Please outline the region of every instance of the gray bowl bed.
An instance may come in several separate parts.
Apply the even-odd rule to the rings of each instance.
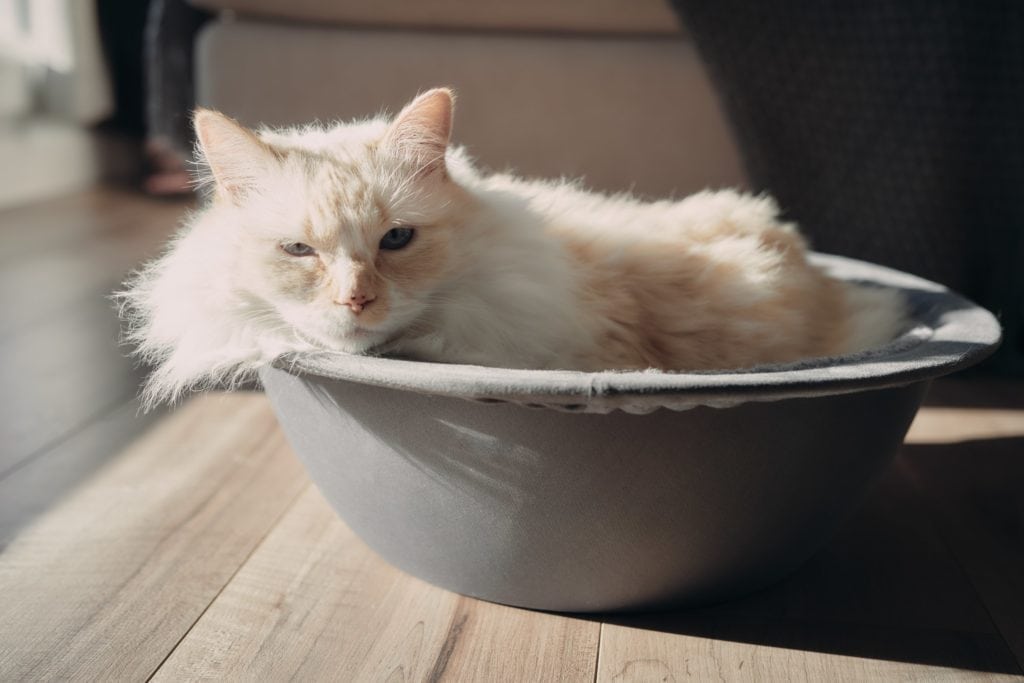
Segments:
[[[772,583],[794,569],[818,548],[896,453],[931,380],[980,361],[998,346],[1000,329],[992,314],[940,286],[903,273],[839,257],[816,255],[815,260],[838,277],[903,290],[910,302],[915,325],[888,346],[859,355],[725,373],[614,372],[591,373],[500,369],[326,353],[284,360],[260,373],[287,437],[321,491],[350,527],[384,558],[409,573],[459,593],[523,607],[564,611],[635,610],[721,600]]]

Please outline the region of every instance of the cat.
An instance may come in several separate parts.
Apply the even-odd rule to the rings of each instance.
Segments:
[[[504,367],[596,371],[611,369],[726,370],[857,352],[891,340],[903,323],[902,301],[888,292],[861,288],[832,279],[808,262],[805,241],[793,225],[780,221],[774,200],[730,190],[701,192],[680,201],[645,202],[626,194],[610,196],[586,191],[579,183],[534,181],[478,171],[463,150],[450,144],[454,98],[450,89],[435,88],[418,96],[391,121],[381,118],[333,126],[251,131],[219,112],[198,109],[194,117],[198,154],[213,198],[189,218],[164,255],[135,273],[119,296],[137,354],[156,366],[143,392],[147,404],[176,400],[187,390],[237,380],[284,354],[329,350],[357,354],[392,354],[420,360]]]

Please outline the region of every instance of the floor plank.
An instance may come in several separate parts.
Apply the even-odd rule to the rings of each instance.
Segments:
[[[157,668],[308,482],[300,466],[284,443],[265,398],[259,395],[210,396],[190,402],[99,472],[88,483],[20,533],[0,556],[0,680],[143,680]]]
[[[595,622],[522,610],[473,600],[444,591],[401,573],[378,558],[339,520],[317,491],[310,488],[225,589],[155,676],[156,682],[206,678],[261,680],[530,680],[593,681],[599,625]]]
[[[600,624],[575,618],[534,612],[462,598],[467,617],[464,637],[455,647],[443,672],[442,679],[453,681],[503,680],[508,681],[592,681],[596,673],[597,654],[600,640]]]
[[[946,444],[966,441],[1024,437],[1024,409],[1010,409],[1006,408],[992,409],[969,408],[927,407],[919,412],[907,436],[906,442],[912,444]]]
[[[85,243],[90,235],[99,233],[122,208],[125,201],[135,201],[134,196],[128,193],[104,188],[71,193],[49,200],[44,203],[34,202],[0,209],[0,266],[20,263],[44,252],[72,243]]]
[[[978,375],[969,372],[947,376],[933,382],[925,398],[925,406],[932,407],[1003,409],[1024,409],[1024,382],[1021,378]]]
[[[44,452],[22,464],[19,468],[0,479],[0,552],[8,545],[22,528],[35,518],[40,516],[83,483],[97,470],[115,457],[136,438],[165,415],[164,411],[154,411],[148,414],[139,414],[139,403],[133,399],[120,404],[73,432]]]
[[[181,215],[183,208],[194,204],[189,198],[166,199],[149,197],[130,189],[111,186],[98,186],[42,202],[25,204],[0,210],[0,267],[6,267],[57,252],[72,252],[102,240],[116,248],[117,239],[125,240],[124,246],[129,247],[133,240],[147,239],[147,235],[159,239],[169,226],[173,226]]]
[[[0,338],[5,338],[61,315],[88,301],[105,301],[127,272],[145,258],[156,254],[173,231],[188,204],[155,200],[115,190],[97,189],[54,209],[48,205],[40,205],[0,214],[0,251],[4,256],[0,263],[0,308],[6,312],[0,323]]]
[[[57,317],[27,332],[0,342],[0,409],[0,479],[25,459],[55,443],[86,423],[129,399],[137,393],[143,374],[118,346],[120,323],[108,302],[95,298],[66,316]]]

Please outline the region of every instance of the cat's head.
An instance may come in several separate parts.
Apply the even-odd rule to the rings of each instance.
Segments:
[[[419,96],[389,122],[380,119],[338,127],[252,132],[221,113],[201,109],[194,118],[199,148],[215,192],[204,229],[223,230],[231,235],[220,241],[233,251],[230,277],[235,285],[273,309],[284,324],[315,345],[359,354],[385,343],[420,317],[453,265],[460,227],[469,208],[466,195],[451,179],[446,159],[452,121],[453,95],[448,89],[433,89]]]

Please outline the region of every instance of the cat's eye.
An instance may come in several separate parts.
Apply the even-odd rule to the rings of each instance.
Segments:
[[[379,247],[385,250],[398,250],[408,245],[414,236],[415,229],[407,226],[401,226],[389,230],[380,240]]]
[[[281,245],[282,250],[290,255],[299,257],[306,256],[311,256],[316,254],[316,250],[312,247],[306,244],[298,242],[293,242],[291,243],[285,243]]]

